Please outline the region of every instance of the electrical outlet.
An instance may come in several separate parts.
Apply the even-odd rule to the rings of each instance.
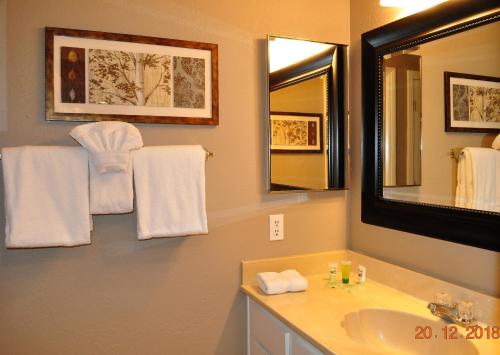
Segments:
[[[284,219],[283,214],[279,214],[277,215],[269,215],[270,235],[270,239],[271,241],[282,240],[284,239]]]

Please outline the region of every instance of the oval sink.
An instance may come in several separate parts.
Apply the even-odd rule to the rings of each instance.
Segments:
[[[409,313],[387,309],[365,308],[345,315],[342,325],[350,338],[384,354],[398,354],[475,355],[479,353],[474,344],[457,333],[457,339],[446,339],[443,327],[448,326],[448,330],[452,325],[439,320],[434,321]]]

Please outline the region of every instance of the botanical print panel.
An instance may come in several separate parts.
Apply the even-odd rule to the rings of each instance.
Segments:
[[[490,122],[500,122],[500,89],[475,86],[453,84],[453,116],[454,120],[459,121]]]
[[[308,145],[308,123],[305,121],[277,120],[273,120],[272,125],[272,138],[273,144],[283,146],[287,146],[304,147]]]
[[[204,108],[205,104],[205,60],[201,58],[178,57],[174,57],[174,107],[191,108]]]
[[[93,104],[124,105],[166,107],[171,106],[171,56],[148,53],[141,53],[96,49],[89,49],[89,102]]]
[[[61,66],[61,102],[68,103],[85,103],[85,77],[86,73],[85,66],[85,48],[67,47],[61,47],[61,56],[60,60]]]
[[[314,153],[315,152],[321,152],[322,146],[321,134],[322,130],[321,126],[322,118],[322,114],[310,113],[282,112],[271,112],[271,125],[270,129],[271,133],[271,150],[276,152],[279,151],[298,152],[298,151]]]

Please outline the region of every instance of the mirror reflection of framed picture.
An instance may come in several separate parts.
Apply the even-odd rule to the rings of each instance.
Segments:
[[[445,72],[445,120],[447,132],[496,132],[500,131],[500,78],[487,76],[450,72]]]
[[[278,112],[271,112],[271,152],[296,153],[321,153],[323,148],[322,129],[322,115],[317,113]]]

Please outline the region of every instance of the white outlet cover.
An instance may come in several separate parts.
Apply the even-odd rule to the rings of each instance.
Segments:
[[[284,218],[283,214],[279,214],[275,215],[269,215],[269,237],[271,241],[282,240],[284,239]]]

